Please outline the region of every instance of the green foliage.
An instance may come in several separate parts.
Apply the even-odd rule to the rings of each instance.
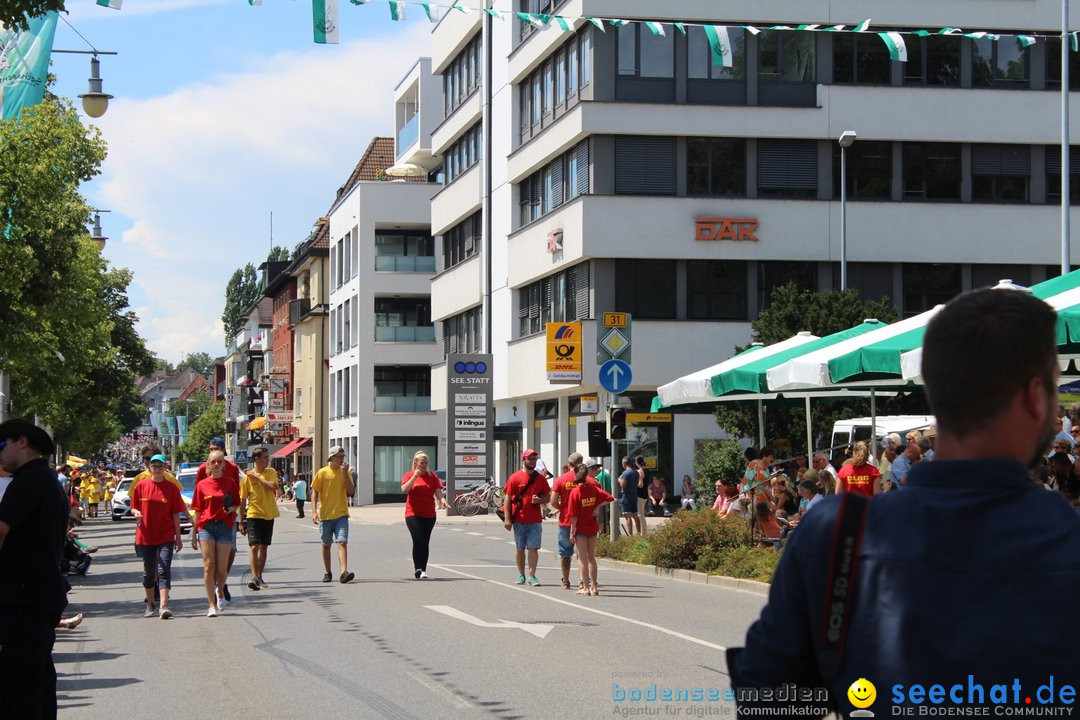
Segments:
[[[876,300],[861,300],[856,290],[815,292],[803,290],[793,283],[773,289],[769,304],[752,324],[753,341],[767,345],[782,341],[803,330],[821,337],[853,327],[870,317],[887,323],[897,320],[896,312],[887,297]],[[765,437],[769,443],[782,438],[789,439],[792,449],[804,448],[806,433],[805,408],[800,400],[786,405],[773,402],[766,404]],[[869,400],[813,400],[811,407],[812,423],[818,437],[830,431],[833,423],[840,418],[870,415]],[[738,403],[719,404],[714,414],[719,425],[734,437],[758,438],[756,403]],[[879,399],[878,414],[924,412],[925,403],[919,393],[913,397],[904,396],[894,400]],[[749,346],[735,348],[739,353]],[[823,446],[818,441],[816,450]]]
[[[189,426],[187,442],[180,447],[180,452],[187,459],[191,460],[204,458],[206,454],[206,449],[213,438],[224,436],[224,423],[225,405],[223,401],[219,401],[210,406],[194,423]]]
[[[267,262],[274,262],[289,261],[291,257],[291,253],[287,248],[279,246],[273,246],[267,258]]]
[[[10,28],[17,27],[23,30],[27,29],[26,17],[35,17],[50,11],[65,11],[65,0],[0,0],[0,25]]]
[[[755,580],[770,583],[780,558],[780,554],[773,550],[743,545],[724,549],[710,547],[705,549],[700,556],[695,569],[700,572],[737,578]]]
[[[715,484],[718,479],[727,482],[736,480],[742,476],[746,463],[741,445],[733,440],[701,441],[694,459],[694,466],[699,505],[711,506],[716,497]]]
[[[648,536],[650,547],[649,563],[665,568],[696,568],[700,556],[706,548],[726,549],[745,544],[747,540],[746,524],[737,518],[720,517],[712,508],[703,508],[693,511],[681,511]]]
[[[259,299],[261,291],[254,265],[248,263],[243,268],[236,270],[227,283],[225,293],[225,303],[222,319],[226,339],[230,340],[236,336],[246,323],[247,317],[255,303]]]
[[[184,358],[175,368],[175,372],[179,372],[188,369],[192,370],[203,376],[209,376],[213,365],[213,359],[207,352],[197,352],[186,355]]]
[[[213,406],[214,402],[211,393],[208,389],[204,388],[195,392],[184,401],[172,403],[168,414],[173,417],[180,416],[188,416],[188,429],[205,413]]]
[[[601,534],[598,538],[597,547],[597,556],[642,564],[648,561],[650,550],[650,544],[648,539],[640,535],[630,536],[621,535],[617,540],[611,541],[609,536]]]

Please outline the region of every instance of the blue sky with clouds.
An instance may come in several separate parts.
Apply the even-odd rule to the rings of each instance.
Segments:
[[[102,56],[103,89],[115,96],[106,115],[96,121],[110,149],[101,175],[82,189],[92,205],[112,211],[102,216],[103,232],[109,239],[104,255],[112,263],[135,272],[129,296],[140,318],[139,330],[155,354],[176,363],[188,352],[224,353],[224,339],[220,320],[226,280],[243,263],[264,261],[270,245],[270,213],[273,212],[273,243],[291,248],[305,238],[374,136],[393,134],[393,88],[419,56],[428,54],[431,26],[421,13],[400,24],[390,21],[386,2],[357,7],[340,0],[341,45],[317,45],[312,42],[311,3],[307,0],[267,0],[257,8],[242,0],[125,0],[121,12],[99,7],[91,0],[68,0],[67,21],[100,50],[116,50],[119,56]],[[87,56],[53,55],[58,93],[72,98],[85,91],[89,62]],[[59,22],[54,48],[85,49],[86,44],[67,23]]]

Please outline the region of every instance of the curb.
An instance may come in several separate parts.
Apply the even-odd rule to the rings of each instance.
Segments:
[[[744,591],[767,596],[771,587],[768,583],[752,580],[735,578],[718,575],[711,575],[691,570],[664,568],[605,558],[597,558],[598,564],[603,567],[644,575],[652,575],[696,584],[707,585],[719,588]]]

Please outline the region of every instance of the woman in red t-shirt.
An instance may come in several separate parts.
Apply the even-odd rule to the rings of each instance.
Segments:
[[[418,451],[414,454],[411,470],[401,478],[401,491],[406,494],[405,521],[412,538],[412,553],[414,564],[414,578],[419,579],[428,579],[426,568],[428,563],[430,537],[436,521],[436,501],[441,509],[449,509],[443,494],[443,484],[437,475],[428,469],[429,457],[422,451]]]
[[[852,458],[843,465],[838,473],[837,493],[846,492],[851,492],[870,497],[881,492],[881,485],[879,481],[881,474],[873,464],[869,462],[869,447],[864,441],[860,441],[855,444]]]
[[[169,594],[171,587],[171,567],[174,549],[178,553],[182,547],[179,514],[186,512],[185,504],[177,487],[165,479],[166,459],[163,454],[156,454],[150,460],[150,482],[139,483],[131,491],[131,512],[138,520],[136,530],[136,546],[140,548],[144,566],[143,581],[146,597],[145,617],[151,617],[156,614],[162,619],[168,619],[173,615],[168,608]],[[156,586],[160,592],[160,610],[154,611],[154,590]]]
[[[233,478],[225,476],[225,460],[223,451],[213,450],[206,461],[209,475],[196,483],[191,506],[195,514],[195,528],[192,533],[192,549],[201,550],[204,567],[204,584],[209,604],[207,616],[214,617],[227,606],[223,591],[228,576],[228,561],[233,541],[235,511],[239,504],[239,486]]]
[[[606,504],[611,502],[615,499],[596,483],[587,479],[587,469],[584,464],[578,464],[574,467],[575,477],[575,485],[568,498],[570,525],[570,537],[577,550],[579,564],[580,586],[577,594],[598,596],[596,545],[599,532],[598,511]]]

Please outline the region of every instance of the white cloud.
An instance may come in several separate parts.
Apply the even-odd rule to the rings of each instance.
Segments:
[[[257,69],[223,74],[158,97],[131,101],[119,95],[99,124],[109,145],[109,154],[92,202],[111,211],[110,224],[127,223],[118,242],[110,241],[105,253],[114,263],[134,270],[133,305],[144,306],[139,329],[155,352],[175,363],[183,354],[201,350],[218,356],[224,348],[220,322],[225,284],[236,267],[263,261],[269,246],[269,213],[274,212],[274,243],[290,248],[305,238],[313,223],[331,204],[337,191],[373,137],[393,133],[393,88],[415,60],[416,53],[401,53],[401,48],[426,47],[429,28],[417,23],[404,26],[398,34],[331,47],[317,46],[306,52],[283,52],[257,61]]]

